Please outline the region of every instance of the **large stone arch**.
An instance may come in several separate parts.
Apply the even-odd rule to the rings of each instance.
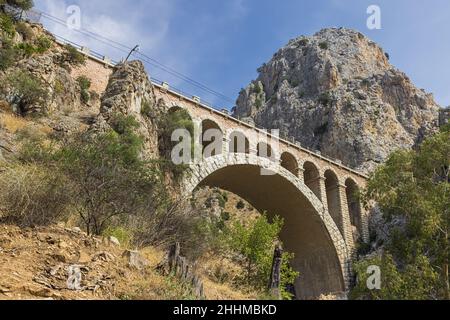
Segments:
[[[285,220],[285,227],[282,232],[281,236],[287,250],[294,253],[295,257],[292,263],[293,267],[300,272],[301,276],[295,285],[298,298],[303,299],[313,298],[323,294],[341,292],[348,289],[349,271],[349,263],[347,249],[344,240],[335,223],[318,198],[302,181],[280,165],[268,159],[249,154],[229,154],[211,157],[201,162],[191,165],[189,177],[185,181],[185,193],[191,193],[199,186],[219,187],[234,193],[249,201],[258,211],[281,215]],[[276,174],[270,175],[261,175],[261,169],[270,170]]]

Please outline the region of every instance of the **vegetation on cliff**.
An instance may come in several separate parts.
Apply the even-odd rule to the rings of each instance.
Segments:
[[[448,124],[440,130],[441,132],[426,140],[418,150],[402,150],[393,153],[384,165],[378,168],[371,177],[364,196],[368,200],[375,200],[383,213],[384,224],[387,228],[388,235],[387,240],[382,249],[358,262],[355,267],[359,280],[352,294],[353,298],[374,299],[450,299],[449,269],[450,247],[450,129]],[[368,276],[366,268],[371,265],[381,266],[382,290],[368,290],[366,284]]]

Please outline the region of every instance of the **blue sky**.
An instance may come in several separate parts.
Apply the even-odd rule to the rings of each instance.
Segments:
[[[382,46],[390,55],[392,64],[407,74],[418,87],[434,94],[437,102],[444,106],[450,106],[450,0],[421,1],[417,0],[313,0],[285,0],[281,1],[251,0],[89,0],[35,0],[36,8],[65,20],[70,16],[65,12],[70,5],[78,5],[81,10],[81,27],[131,47],[139,43],[142,52],[164,64],[235,100],[239,91],[257,76],[256,69],[264,62],[268,61],[277,50],[291,39],[301,35],[310,35],[326,27],[345,27],[357,29]],[[119,60],[127,54],[44,19],[43,23],[53,32]],[[151,75],[187,92],[198,95],[220,107],[232,107],[233,103],[219,99],[152,66],[147,66]],[[377,5],[381,8],[382,30],[369,30],[366,25],[368,5]]]

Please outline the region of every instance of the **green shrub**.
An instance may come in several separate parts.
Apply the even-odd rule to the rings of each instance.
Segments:
[[[36,45],[35,50],[37,53],[41,54],[47,51],[51,48],[52,44],[52,41],[47,37],[45,36],[41,36],[36,39],[35,44]]]
[[[152,114],[152,104],[148,101],[144,99],[142,102],[141,109],[141,114],[150,117]]]
[[[29,25],[23,22],[20,22],[16,24],[15,28],[18,33],[21,34],[24,39],[24,40],[29,41],[33,39],[34,35],[33,31],[29,26]]]
[[[121,245],[125,247],[131,246],[133,237],[131,230],[125,228],[120,226],[115,227],[111,226],[109,226],[104,230],[102,234],[104,237],[108,237],[112,236],[118,239]]]
[[[295,88],[299,86],[299,82],[298,79],[292,78],[289,81],[289,85],[290,83],[291,87]]]
[[[67,182],[63,176],[51,169],[32,164],[24,165],[13,165],[2,166],[2,170],[0,174],[0,184],[3,186],[0,189],[0,201],[2,205],[0,212],[0,221],[8,223],[13,223],[24,227],[28,227],[36,225],[48,225],[62,220],[66,215],[66,208],[69,201],[68,194],[64,188]]]
[[[19,54],[15,48],[4,44],[3,48],[0,49],[0,70],[4,71],[5,70],[13,66],[16,61]]]
[[[65,47],[66,52],[65,53],[65,57],[64,55],[65,62],[68,62],[74,65],[84,65],[86,61],[86,57],[74,47],[72,45],[68,44]]]
[[[309,42],[310,41],[306,38],[304,38],[298,41],[298,46],[306,46]]]
[[[426,257],[420,256],[416,257],[418,262],[399,268],[390,254],[382,254],[384,255],[365,259],[359,261],[354,264],[354,269],[357,276],[357,282],[350,294],[350,298],[354,300],[421,300],[436,299],[434,288],[439,287],[439,273],[434,270]],[[381,284],[380,290],[369,290],[366,282],[371,274],[367,272],[370,266],[375,266],[380,268]]]
[[[374,263],[390,271],[381,273],[393,279],[385,278],[380,292],[367,292],[362,285],[358,288],[364,296],[370,299],[441,299],[446,300],[450,299],[450,285],[449,274],[442,271],[447,269],[449,264],[449,212],[450,204],[449,189],[450,173],[449,169],[450,149],[450,128],[443,127],[440,132],[426,139],[419,148],[412,150],[399,150],[392,153],[385,163],[377,168],[368,181],[366,191],[361,195],[365,203],[376,202],[383,214],[382,226],[385,234],[389,235],[384,242],[383,250],[385,254],[376,261],[362,260],[359,274],[363,283],[364,263]],[[400,225],[391,221],[403,221]]]
[[[279,241],[278,237],[284,223],[281,218],[275,217],[271,224],[266,215],[262,215],[248,226],[239,221],[234,221],[228,232],[228,236],[224,238],[231,249],[244,257],[247,273],[244,280],[250,285],[256,285],[262,289],[266,289],[271,273],[274,249]],[[293,259],[294,255],[286,252],[282,256],[281,281],[282,298],[287,299],[293,298],[286,290],[287,286],[293,284],[299,274],[290,267],[289,262]]]
[[[55,81],[54,88],[54,92],[56,95],[60,95],[64,93],[65,91],[64,85],[61,80],[57,79]]]
[[[51,40],[44,36],[40,36],[42,37],[37,38],[34,43],[28,42],[24,42],[20,43],[15,46],[17,52],[23,57],[29,57],[33,55],[34,54],[40,54],[44,53],[50,48],[52,43]]]
[[[33,55],[36,51],[36,49],[32,44],[25,42],[24,42],[17,44],[15,47],[17,51],[18,52],[19,52],[22,57],[29,57]]]
[[[34,1],[32,0],[4,0],[4,4],[5,3],[18,9],[27,10],[28,10],[32,9],[34,5]]]
[[[13,37],[15,33],[15,27],[13,19],[8,15],[3,13],[0,13],[0,29],[4,32],[6,36],[11,37]]]
[[[216,191],[215,196],[217,199],[219,203],[219,206],[223,209],[224,209],[228,200],[222,193],[218,192],[217,193]]]
[[[162,158],[162,163],[164,170],[171,171],[176,181],[179,180],[183,175],[187,169],[187,165],[175,165],[172,161],[171,156],[171,152],[178,142],[173,142],[171,138],[174,131],[178,129],[184,129],[188,131],[193,138],[194,131],[194,124],[188,112],[183,109],[179,109],[172,112],[170,112],[160,117],[158,125],[159,131],[159,151]],[[194,142],[192,138],[191,144],[191,157],[194,157]]]
[[[126,221],[128,215],[134,215],[151,209],[155,205],[151,196],[157,185],[156,181],[158,174],[151,166],[140,159],[140,152],[142,148],[142,139],[133,132],[133,127],[130,120],[122,116],[116,116],[117,122],[121,122],[123,132],[110,131],[88,139],[77,138],[65,143],[63,148],[55,150],[52,157],[56,161],[55,165],[66,175],[71,182],[71,188],[70,196],[88,233],[98,235],[111,226],[119,226],[119,222]]]
[[[321,93],[318,99],[319,103],[320,103],[325,106],[327,106],[331,103],[333,99],[331,94],[328,92],[324,92],[326,93]]]
[[[263,93],[263,84],[260,82],[258,82],[253,84],[253,92],[257,94],[257,95],[261,95],[259,94]]]
[[[255,101],[255,107],[258,109],[262,108],[263,104],[263,103],[262,99],[258,97]]]
[[[324,42],[326,41],[322,42],[319,43],[319,47],[323,50],[327,50],[329,47],[328,42]]]
[[[82,90],[86,90],[90,89],[91,85],[91,80],[85,76],[79,76],[76,80],[81,89]]]
[[[81,90],[81,101],[86,104],[89,102],[90,98],[89,88],[91,87],[91,80],[85,76],[79,76],[76,80]]]
[[[26,113],[29,107],[35,105],[40,105],[46,102],[48,96],[48,92],[44,85],[42,81],[29,72],[25,71],[18,71],[7,77],[7,83],[11,86],[12,90],[13,98],[12,104],[17,105],[20,112],[22,113]]]
[[[80,94],[80,98],[83,103],[86,104],[90,101],[90,93],[88,91],[84,90],[82,90]]]

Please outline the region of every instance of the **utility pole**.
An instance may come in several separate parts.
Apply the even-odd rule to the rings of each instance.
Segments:
[[[134,52],[139,51],[139,45],[136,45],[130,52],[125,60],[125,62],[127,62],[129,58],[132,54]]]

